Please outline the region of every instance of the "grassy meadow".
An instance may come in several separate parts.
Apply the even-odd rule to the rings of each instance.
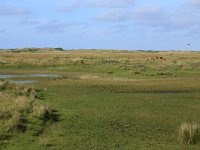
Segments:
[[[200,133],[199,127],[200,123],[200,52],[183,52],[169,51],[165,52],[149,51],[132,51],[92,50],[75,50],[63,51],[60,49],[24,49],[20,50],[4,50],[0,51],[0,75],[21,74],[58,74],[63,77],[58,78],[26,77],[0,80],[0,149],[13,150],[57,149],[76,150],[118,150],[150,149],[178,150],[187,149],[196,150],[200,149],[200,144],[197,138],[196,142],[183,142],[183,137],[180,131],[184,126],[188,128],[187,124],[193,124],[196,129],[199,137]],[[30,84],[18,85],[14,85],[8,80],[37,80],[38,82]]]

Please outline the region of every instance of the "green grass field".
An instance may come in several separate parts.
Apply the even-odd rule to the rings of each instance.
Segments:
[[[36,100],[41,104],[47,105],[54,110],[59,117],[59,121],[48,121],[44,124],[38,123],[42,120],[35,120],[35,124],[34,129],[43,128],[39,134],[33,134],[32,130],[28,128],[25,132],[21,132],[17,131],[0,134],[0,149],[11,150],[29,150],[44,149],[89,150],[113,150],[154,149],[178,150],[187,149],[196,150],[200,149],[200,143],[187,145],[180,143],[179,130],[182,123],[186,122],[190,123],[194,122],[200,125],[200,52],[138,52],[118,51],[86,50],[84,51],[35,51],[26,51],[20,52],[4,51],[0,52],[0,74],[58,74],[64,77],[56,79],[50,78],[20,78],[20,80],[37,80],[37,83],[29,84],[24,86],[31,86],[36,89],[47,89],[42,91],[44,98]],[[0,91],[4,95],[6,91]],[[31,118],[29,118],[30,122],[27,124],[31,124]],[[15,78],[9,80],[19,80]],[[7,94],[10,94],[8,90]]]

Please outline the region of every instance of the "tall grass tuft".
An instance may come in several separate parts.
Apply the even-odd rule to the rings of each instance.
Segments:
[[[200,142],[200,126],[196,123],[184,123],[186,122],[182,123],[179,130],[180,142],[187,145],[192,144],[196,144]]]
[[[53,116],[53,112],[52,111],[48,106],[40,104],[35,102],[34,104],[33,102],[33,116],[34,116],[41,119],[48,120],[46,119],[51,119]]]
[[[6,122],[7,131],[12,132],[17,131],[24,132],[25,130],[25,123],[24,125],[25,121],[20,113],[16,112],[15,112],[13,116]]]

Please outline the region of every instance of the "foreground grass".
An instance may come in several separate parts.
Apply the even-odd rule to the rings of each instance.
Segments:
[[[165,93],[155,92],[156,89],[163,88],[159,81],[155,83],[150,81],[141,82],[139,87],[137,82],[128,83],[112,82],[109,83],[105,82],[102,86],[102,81],[98,82],[86,80],[87,81],[69,81],[64,84],[60,82],[58,86],[52,85],[49,89],[50,91],[48,95],[49,102],[51,103],[59,109],[65,117],[61,131],[67,134],[66,138],[71,142],[66,145],[72,149],[85,149],[89,148],[100,149],[153,149],[174,149],[172,148],[181,149],[183,148],[179,142],[179,135],[178,131],[179,127],[182,122],[187,122],[191,120],[199,122],[199,100],[200,96],[198,92],[193,92],[192,94],[189,92]],[[183,91],[190,86],[181,87],[182,81],[178,81],[173,84],[178,86],[175,88]],[[53,101],[53,100],[56,95],[52,91],[62,93],[57,102]],[[142,88],[146,83],[149,88],[154,89],[146,92],[146,87]],[[169,88],[171,83],[168,83],[162,80],[162,84],[166,84],[165,86]],[[138,89],[139,92],[132,90],[132,93],[129,88]],[[176,87],[172,87],[168,90],[172,90]],[[117,92],[121,90],[124,92]]]
[[[37,86],[45,86],[48,90],[44,92],[46,97],[45,102],[48,103],[58,109],[62,117],[63,120],[46,128],[40,136],[36,138],[29,135],[18,135],[18,138],[13,138],[14,145],[7,144],[7,149],[27,149],[31,145],[32,149],[62,149],[66,147],[69,149],[183,149],[185,146],[180,143],[179,134],[179,128],[182,122],[187,122],[194,121],[199,123],[199,116],[200,96],[197,90],[200,89],[199,82],[193,79],[187,81],[188,84],[184,84],[185,80],[149,81],[109,81],[99,81],[84,79],[86,80],[72,80],[44,81]],[[186,146],[188,149],[199,149],[199,145]],[[162,89],[161,93],[159,89]]]
[[[52,124],[48,124],[40,135],[35,136],[26,132],[22,134],[17,134],[5,143],[2,148],[5,149],[83,149],[142,149],[192,149],[199,149],[199,143],[190,145],[185,145],[180,142],[179,129],[183,122],[200,124],[199,120],[200,112],[200,80],[199,76],[200,71],[198,66],[200,58],[198,53],[185,53],[181,52],[165,53],[144,53],[140,52],[136,53],[120,52],[90,52],[86,51],[82,52],[74,51],[75,52],[58,53],[54,54],[44,53],[40,54],[24,53],[17,55],[16,64],[12,64],[12,58],[13,54],[7,53],[0,56],[4,58],[7,54],[7,60],[11,62],[10,66],[5,67],[5,64],[1,66],[0,72],[5,74],[14,73],[22,74],[27,73],[57,73],[66,75],[66,78],[57,80],[49,79],[39,79],[39,83],[32,85],[36,88],[47,88],[44,92],[45,98],[42,102],[47,103],[57,110],[61,115],[61,121]],[[29,55],[33,55],[32,59],[39,57],[44,58],[36,67],[30,67],[31,62],[24,58]],[[47,58],[50,60],[56,56],[59,61],[52,61],[52,65],[43,66]],[[157,60],[148,61],[147,58],[154,58],[158,55],[168,59],[167,61]],[[19,60],[23,57],[28,64],[18,66]],[[127,68],[120,68],[124,65],[123,60],[129,58],[129,62],[125,62]],[[100,62],[96,61],[96,57],[101,57],[104,61]],[[85,57],[83,64],[77,57]],[[73,60],[78,62],[72,64],[68,62]],[[177,61],[178,65],[172,63],[172,61]],[[115,61],[119,63],[109,63]],[[134,73],[139,70],[140,73]],[[89,64],[92,59],[93,63]]]

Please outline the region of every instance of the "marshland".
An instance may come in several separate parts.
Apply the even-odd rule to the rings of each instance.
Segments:
[[[111,150],[120,149],[181,149],[200,149],[200,52],[194,51],[148,51],[92,50],[69,50],[65,51],[61,49],[47,48],[38,49],[36,48],[25,48],[27,49],[5,50],[0,50],[0,149],[4,149],[8,150],[15,149],[44,149],[68,149],[72,150],[79,149]],[[24,81],[37,81],[35,82],[22,82]]]

